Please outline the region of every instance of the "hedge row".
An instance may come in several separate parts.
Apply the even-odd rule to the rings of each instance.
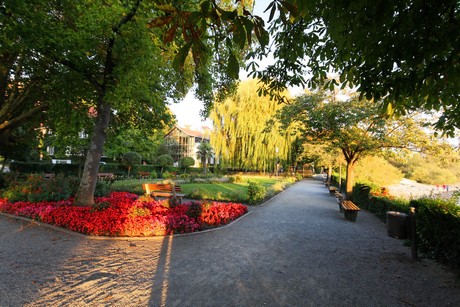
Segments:
[[[418,250],[425,255],[430,258],[436,259],[442,263],[449,264],[456,268],[460,268],[460,207],[453,202],[441,199],[425,198],[415,200],[407,201],[386,196],[374,196],[369,194],[370,188],[359,184],[354,187],[353,194],[353,200],[358,206],[375,214],[380,218],[385,221],[387,211],[409,212],[409,207],[416,207],[416,226]]]
[[[83,166],[80,164],[52,164],[48,162],[20,162],[16,161],[10,163],[10,170],[13,171],[26,174],[33,174],[48,173],[63,174],[67,176],[78,176],[80,171],[81,173]],[[99,172],[108,173],[113,173],[119,175],[127,175],[128,171],[127,166],[119,163],[106,163],[100,165]],[[162,169],[160,166],[150,165],[136,165],[131,169],[131,174],[137,175],[137,172],[155,172],[159,175]],[[163,171],[182,173],[183,171],[176,167],[164,167]],[[201,173],[203,169],[199,168],[190,167],[187,172],[192,172]]]

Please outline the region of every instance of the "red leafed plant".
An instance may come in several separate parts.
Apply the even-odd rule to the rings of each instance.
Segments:
[[[82,233],[91,235],[104,236],[158,236],[179,233],[187,233],[201,230],[206,227],[224,225],[234,220],[248,212],[247,207],[241,204],[229,203],[219,203],[215,202],[203,204],[198,202],[191,202],[167,208],[164,201],[156,201],[152,199],[139,199],[137,195],[124,192],[113,192],[107,197],[96,198],[96,205],[91,207],[84,207],[74,206],[72,199],[54,202],[9,202],[5,199],[0,199],[0,211],[18,216],[22,216]]]

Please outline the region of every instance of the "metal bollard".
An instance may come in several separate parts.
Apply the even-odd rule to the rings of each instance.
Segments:
[[[416,222],[415,217],[416,219],[415,212],[415,208],[410,206],[409,211],[409,228],[410,232],[411,248],[412,260],[417,260],[417,251],[416,232]]]

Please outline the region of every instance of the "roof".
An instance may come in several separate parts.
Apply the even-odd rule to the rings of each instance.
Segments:
[[[167,135],[168,135],[175,129],[177,129],[181,131],[185,134],[189,136],[191,136],[199,138],[208,140],[210,139],[209,134],[206,134],[201,131],[192,130],[187,128],[184,128],[176,126],[176,127],[171,130]]]

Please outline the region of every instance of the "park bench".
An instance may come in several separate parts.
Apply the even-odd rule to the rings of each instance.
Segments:
[[[357,217],[358,211],[360,211],[360,208],[356,206],[353,202],[348,200],[343,200],[341,206],[343,209],[344,213],[344,217],[349,220],[353,222],[355,222]]]
[[[43,178],[46,179],[54,179],[55,175],[54,173],[45,173],[44,175],[43,173]]]
[[[170,199],[175,198],[178,200],[179,204],[181,203],[182,199],[185,195],[186,194],[181,194],[181,189],[180,185],[165,184],[145,183],[141,185],[146,192],[146,194],[151,196],[155,199],[157,197],[165,197]]]
[[[115,177],[113,173],[98,173],[97,177],[98,177],[99,180],[113,180]]]
[[[338,191],[336,187],[332,186],[330,186],[328,187],[329,193],[331,196],[335,196],[335,193]]]
[[[151,177],[150,176],[150,172],[145,172],[139,171],[138,174],[139,178],[143,179]]]
[[[338,191],[336,191],[335,194],[336,199],[339,206],[340,212],[343,213],[342,202],[343,202],[343,198],[342,194]]]

